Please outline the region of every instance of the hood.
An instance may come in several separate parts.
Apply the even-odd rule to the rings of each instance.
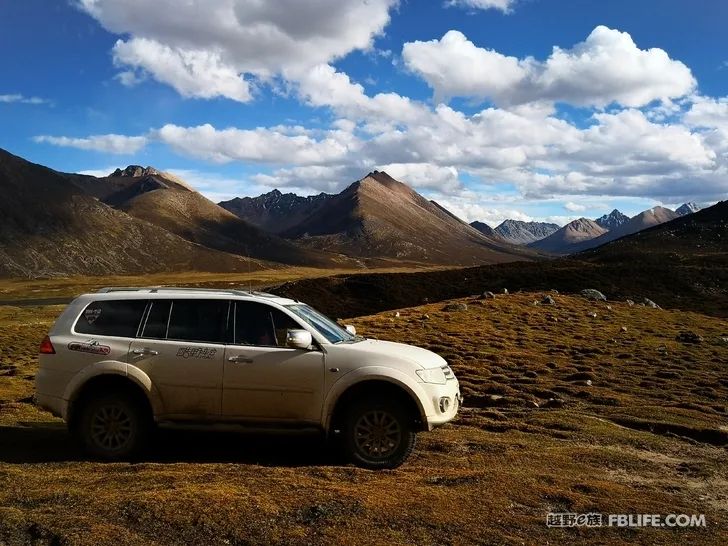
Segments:
[[[406,360],[414,364],[420,365],[424,368],[430,368],[441,367],[447,363],[442,357],[431,351],[415,346],[400,343],[377,340],[367,339],[359,342],[334,345],[337,349],[343,349],[347,351],[358,353],[363,360],[368,357],[379,362],[392,362],[392,360]]]

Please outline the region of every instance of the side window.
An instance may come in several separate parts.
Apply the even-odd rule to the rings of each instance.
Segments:
[[[225,343],[229,304],[227,300],[173,300],[167,335],[167,339],[184,341],[218,343]]]
[[[150,307],[141,335],[142,338],[161,339],[166,339],[172,300],[151,300]]]
[[[276,308],[261,303],[237,301],[236,306],[235,329],[235,343],[241,345],[285,347],[287,329],[298,329],[302,327],[290,317]]]
[[[146,300],[103,300],[93,302],[87,306],[77,321],[74,329],[77,333],[135,338],[143,314],[146,307]]]

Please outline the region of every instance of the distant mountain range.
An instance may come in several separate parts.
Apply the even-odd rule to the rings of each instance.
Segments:
[[[152,167],[131,165],[102,177],[57,172],[0,150],[0,276],[52,276],[74,274],[125,274],[164,271],[239,271],[295,265],[330,268],[428,264],[449,265],[469,265],[533,259],[539,254],[484,235],[443,208],[383,172],[376,171],[350,185],[341,194],[304,197],[273,191],[260,197],[236,199],[217,206],[179,178]]]
[[[470,224],[485,234],[492,232],[494,236],[506,242],[516,245],[524,245],[535,250],[559,255],[570,254],[592,248],[682,216],[694,213],[701,209],[694,202],[684,204],[674,211],[663,207],[654,207],[631,218],[616,209],[595,220],[580,218],[560,227],[556,224],[510,220],[506,220],[495,228],[477,221]]]
[[[303,246],[314,249],[325,249],[346,255],[367,258],[382,258],[397,262],[410,262],[466,265],[480,263],[493,263],[534,258],[535,254],[527,249],[519,249],[500,240],[483,235],[438,204],[424,198],[408,186],[396,180],[384,172],[374,171],[335,195],[322,194],[307,203],[291,195],[283,199],[267,194],[246,202],[246,208],[256,212],[252,220],[244,215],[240,217],[249,221],[259,221],[258,211],[265,209],[267,218],[284,217],[286,210],[294,210],[297,221],[277,233]]]
[[[528,222],[512,220],[506,220],[495,228],[495,233],[502,239],[513,244],[520,245],[526,245],[546,237],[560,228],[557,224],[540,222]]]

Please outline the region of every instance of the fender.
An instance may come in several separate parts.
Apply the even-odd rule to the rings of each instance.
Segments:
[[[323,430],[328,430],[330,425],[336,403],[342,394],[349,388],[359,383],[369,380],[385,381],[400,387],[411,396],[417,406],[423,421],[427,422],[427,413],[425,409],[430,403],[421,385],[410,376],[398,370],[383,366],[366,366],[354,370],[339,378],[331,387],[325,397],[323,408]]]
[[[147,374],[135,366],[122,362],[109,360],[94,363],[82,369],[71,378],[67,385],[62,398],[69,403],[84,385],[91,379],[103,375],[118,375],[128,378],[142,389],[151,405],[154,416],[163,414],[163,407],[161,398],[156,388]],[[70,404],[67,403],[62,418],[67,421]]]

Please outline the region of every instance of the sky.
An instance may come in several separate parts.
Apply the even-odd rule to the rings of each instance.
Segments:
[[[385,170],[468,221],[481,220],[493,226],[507,218],[564,222],[583,216],[595,218],[617,207],[630,216],[655,205],[676,206],[688,200],[706,205],[728,197],[728,2],[713,0],[335,0],[0,0],[0,148],[60,171],[104,175],[129,164],[149,165],[177,174],[215,201],[280,189],[304,195],[339,191],[373,170]]]

